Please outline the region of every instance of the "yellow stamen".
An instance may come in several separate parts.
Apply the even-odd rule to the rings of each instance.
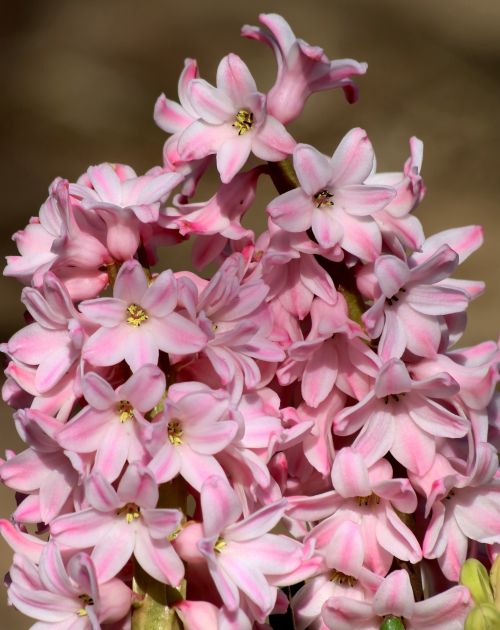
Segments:
[[[346,585],[352,587],[356,585],[357,579],[352,576],[348,575],[334,569],[331,574],[330,580],[340,585]]]
[[[119,515],[125,514],[125,518],[128,524],[132,523],[136,519],[140,518],[140,507],[133,503],[129,503],[117,510],[116,514]]]
[[[216,541],[214,545],[214,550],[216,553],[220,553],[226,546],[227,544],[224,540],[223,538],[219,537]]]
[[[168,433],[168,437],[171,443],[175,446],[181,445],[183,443],[182,438],[183,432],[181,424],[178,420],[174,419],[168,425],[167,429]]]
[[[133,408],[131,404],[128,400],[120,400],[118,407],[118,412],[120,421],[122,424],[133,417]]]
[[[315,196],[314,194],[314,199],[316,203],[316,208],[322,208],[328,206],[333,206],[335,202],[331,201],[334,195],[327,190],[320,190]]]
[[[254,124],[253,113],[241,108],[235,116],[232,126],[238,130],[238,135],[242,135],[250,130]]]
[[[127,307],[127,311],[129,315],[126,320],[128,324],[137,327],[149,319],[148,313],[138,304],[132,303]]]
[[[357,499],[358,505],[361,507],[374,507],[374,506],[379,504],[380,502],[380,497],[378,496],[374,493],[371,494],[367,496],[358,496]]]

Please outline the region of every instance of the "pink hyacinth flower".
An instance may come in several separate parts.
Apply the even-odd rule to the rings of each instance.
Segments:
[[[108,250],[116,260],[127,260],[134,256],[140,244],[141,232],[141,224],[154,223],[158,222],[160,203],[183,179],[182,175],[174,173],[149,174],[139,177],[132,168],[125,165],[104,163],[89,168],[85,176],[80,179],[78,184],[71,184],[69,188],[71,195],[80,200],[84,208],[93,210],[102,218],[106,225],[106,242]]]
[[[455,438],[463,437],[470,429],[470,420],[450,410],[438,401],[445,399],[459,391],[458,384],[446,373],[441,373],[423,381],[412,380],[404,363],[398,359],[391,359],[383,365],[376,380],[374,389],[358,403],[339,412],[334,421],[334,433],[341,435],[350,435],[361,429],[352,446],[361,453],[369,466],[389,451],[406,468],[420,475],[424,475],[433,464],[436,451],[436,437]]]
[[[364,562],[366,567],[378,574],[385,575],[390,568],[394,555],[401,560],[417,563],[422,559],[422,553],[416,537],[400,518],[397,512],[406,513],[413,513],[417,506],[417,497],[408,479],[393,479],[391,466],[387,460],[380,460],[368,468],[360,454],[353,449],[347,447],[340,450],[335,457],[331,473],[333,491],[314,496],[294,497],[287,497],[289,504],[287,514],[294,518],[314,522],[324,518],[307,535],[305,540],[314,539],[316,552],[322,553],[341,524],[348,520],[358,524],[363,537],[365,552]]]
[[[111,366],[125,360],[134,371],[147,364],[158,364],[159,350],[183,355],[193,353],[202,349],[206,342],[206,336],[195,324],[176,312],[177,298],[176,280],[170,270],[162,273],[148,286],[148,281],[139,262],[131,260],[122,265],[116,279],[113,292],[113,298],[99,298],[82,302],[79,306],[80,310],[92,321],[101,326],[88,340],[83,349],[83,357],[92,364],[98,366]]]
[[[355,600],[354,598],[346,598],[335,597],[328,600],[322,610],[322,618],[328,629],[335,630],[350,630],[354,628],[363,628],[363,630],[378,630],[387,619],[398,620],[408,630],[463,630],[465,618],[472,604],[472,600],[468,589],[463,586],[456,586],[444,592],[419,602],[415,602],[408,572],[404,570],[398,570],[389,574],[380,585],[371,602]]]
[[[8,590],[9,603],[28,616],[40,621],[31,627],[40,630],[95,630],[101,627],[101,623],[110,624],[123,620],[128,613],[132,602],[132,591],[119,579],[103,580],[87,553],[79,553],[72,556],[67,563],[64,562],[59,549],[55,543],[48,543],[42,553],[38,568],[25,557],[17,554],[9,573],[12,581]]]
[[[217,88],[201,79],[193,79],[189,84],[189,97],[192,108],[197,112],[199,119],[189,125],[180,137],[178,146],[181,158],[187,160],[200,159],[211,154],[216,154],[217,166],[223,183],[228,183],[243,166],[251,153],[264,160],[275,161],[283,159],[292,152],[296,143],[280,122],[266,112],[264,95],[258,92],[255,82],[248,68],[236,54],[230,54],[222,59],[217,70]]]
[[[219,477],[211,477],[204,484],[201,491],[201,504],[203,516],[203,537],[198,543],[199,551],[206,560],[210,574],[228,611],[236,611],[240,606],[240,598],[242,594],[256,618],[261,622],[270,614],[276,601],[277,589],[268,581],[268,576],[274,576],[274,583],[280,583],[279,577],[292,572],[300,566],[303,553],[301,544],[286,536],[267,533],[280,521],[284,513],[286,501],[282,500],[261,508],[242,520],[238,520],[242,512],[241,503],[227,481]],[[285,577],[283,583],[288,583]]]
[[[459,263],[459,255],[447,245],[443,244],[433,255],[423,262],[412,267],[406,262],[395,256],[387,255],[380,256],[375,262],[374,271],[379,287],[374,304],[361,316],[368,331],[373,338],[380,337],[378,352],[382,359],[401,356],[406,348],[418,356],[434,358],[438,350],[442,335],[442,316],[465,311],[472,297],[464,290],[452,284],[448,286],[439,282],[451,274]]]
[[[371,185],[364,183],[374,167],[374,154],[372,146],[364,130],[356,128],[347,133],[330,159],[311,146],[304,144],[297,145],[293,153],[293,164],[300,186],[281,195],[268,204],[267,210],[272,219],[285,230],[292,232],[301,232],[311,228],[314,235],[320,245],[326,249],[338,244],[345,250],[365,261],[373,261],[381,252],[381,237],[379,227],[370,215],[384,208],[397,193],[392,187]]]
[[[259,14],[259,21],[269,29],[270,33],[258,27],[244,26],[241,31],[242,36],[260,41],[270,46],[276,57],[278,72],[276,82],[268,94],[268,111],[285,125],[299,116],[308,97],[315,92],[341,87],[349,103],[356,102],[358,95],[357,88],[350,77],[366,73],[367,64],[348,59],[330,61],[320,47],[310,45],[295,36],[285,19],[276,14]]]
[[[93,548],[91,557],[98,572],[104,580],[109,580],[122,569],[133,554],[141,566],[149,575],[162,582],[177,586],[184,576],[184,566],[167,539],[181,523],[181,512],[173,509],[156,509],[160,492],[151,472],[139,463],[133,463],[128,466],[118,485],[117,491],[98,471],[87,478],[85,485],[87,503],[91,506],[78,512],[59,517],[51,523],[50,533],[59,544],[80,549]]]
[[[78,453],[96,453],[93,471],[100,471],[107,480],[112,482],[119,476],[126,461],[130,462],[147,459],[142,436],[141,425],[147,425],[143,414],[153,409],[165,393],[166,383],[164,373],[156,366],[146,364],[115,390],[101,377],[95,373],[87,373],[83,381],[83,395],[89,404],[60,429],[56,439],[63,449]]]
[[[226,476],[215,455],[226,448],[233,439],[239,428],[237,422],[228,418],[228,398],[223,392],[212,391],[200,385],[199,390],[179,396],[174,385],[169,388],[169,394],[164,404],[164,410],[151,425],[147,445],[153,457],[148,466],[155,476],[157,483],[169,481],[179,474],[194,488],[200,491],[204,481],[213,475]]]

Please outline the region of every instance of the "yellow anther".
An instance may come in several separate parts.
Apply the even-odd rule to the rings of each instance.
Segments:
[[[378,496],[374,493],[371,494],[366,496],[358,496],[357,499],[358,505],[361,507],[374,507],[374,506],[379,504],[380,502],[380,497]]]
[[[127,311],[129,315],[126,320],[128,324],[137,327],[149,319],[148,313],[138,304],[132,303],[127,307]]]
[[[83,608],[81,608],[77,610],[76,613],[79,617],[82,617],[87,616],[87,611]]]
[[[133,417],[133,408],[131,404],[128,400],[120,400],[118,407],[118,412],[120,421],[122,424]]]
[[[321,208],[328,206],[333,206],[334,202],[331,200],[333,197],[333,193],[331,193],[327,190],[321,190],[314,196],[315,204],[316,202],[316,207]]]
[[[140,507],[133,503],[129,503],[124,506],[115,512],[118,515],[125,515],[126,522],[130,524],[136,519],[140,518]]]
[[[238,130],[238,135],[242,135],[250,130],[254,124],[253,113],[241,108],[235,116],[232,126]]]
[[[226,546],[227,544],[223,538],[219,537],[216,541],[214,545],[214,550],[216,553],[220,553]]]
[[[334,569],[331,574],[330,580],[340,585],[346,585],[352,587],[356,585],[357,579],[352,576],[348,575]]]
[[[179,421],[174,419],[168,425],[167,429],[168,433],[168,437],[171,443],[175,446],[182,444],[182,439],[183,432],[181,424]]]

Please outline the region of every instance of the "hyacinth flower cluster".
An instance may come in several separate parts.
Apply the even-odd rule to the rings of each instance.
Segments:
[[[327,154],[294,138],[286,126],[300,115],[310,94],[341,87],[349,103],[358,99],[354,78],[365,73],[366,64],[349,59],[331,61],[321,49],[296,37],[282,16],[263,14],[259,26],[244,26],[242,35],[268,45],[277,60],[277,79],[268,94],[261,92],[245,63],[234,53],[220,60],[215,85],[200,77],[196,60],[187,59],[179,80],[178,101],[160,95],[153,112],[156,123],[167,133],[162,164],[139,176],[129,165],[106,163],[92,166],[74,183],[57,177],[37,217],[13,236],[20,254],[8,257],[4,274],[21,280],[27,324],[0,347],[8,359],[3,394],[26,450],[7,453],[0,466],[1,481],[16,493],[17,506],[10,518],[0,520],[0,532],[15,554],[6,581],[9,603],[34,620],[34,630],[119,630],[132,629],[243,630],[273,628],[459,630],[475,606],[475,591],[458,582],[465,559],[479,559],[489,568],[500,550],[499,398],[495,396],[500,353],[494,340],[458,349],[469,303],[483,292],[483,282],[455,278],[457,267],[482,244],[482,228],[472,225],[427,236],[414,212],[424,197],[421,140],[411,137],[408,158],[399,172],[376,172],[374,150],[365,129],[351,129]],[[191,240],[194,271],[155,268],[161,247],[175,261],[177,244]],[[213,165],[221,181],[207,201],[196,198],[198,182]],[[264,209],[255,206],[259,178],[271,177],[277,190]],[[260,212],[267,213],[267,230],[257,235],[241,221]]]

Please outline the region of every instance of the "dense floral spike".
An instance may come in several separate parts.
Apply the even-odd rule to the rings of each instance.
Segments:
[[[11,520],[0,519],[0,534],[15,553],[7,581],[9,603],[37,621],[33,630],[126,630],[142,628],[201,630],[261,630],[288,625],[298,630],[339,628],[456,630],[498,618],[500,477],[496,450],[500,445],[499,347],[494,340],[463,349],[454,347],[465,330],[467,306],[484,291],[483,282],[450,278],[456,267],[483,243],[480,226],[453,228],[427,237],[414,213],[424,196],[421,140],[410,138],[410,154],[401,171],[376,173],[374,150],[364,129],[351,129],[330,157],[292,137],[284,125],[298,117],[311,93],[341,86],[350,102],[358,98],[353,78],[366,72],[366,65],[349,59],[330,61],[321,49],[297,38],[282,16],[263,13],[260,27],[243,27],[242,35],[268,44],[277,56],[277,77],[268,94],[260,93],[245,63],[232,52],[218,64],[216,88],[199,77],[197,61],[187,58],[178,82],[179,104],[160,95],[153,112],[156,123],[168,134],[161,164],[140,175],[123,163],[93,165],[73,183],[56,177],[38,216],[14,236],[20,255],[8,257],[4,273],[22,281],[27,324],[0,347],[9,359],[2,394],[26,449],[0,459],[0,479],[17,494]],[[154,270],[162,245],[173,246],[190,238],[194,266],[211,269],[203,277],[186,269]],[[260,235],[245,225],[263,178],[270,176],[277,189],[261,214],[268,226]],[[193,199],[199,180],[214,162],[222,180],[203,201]],[[469,576],[476,557],[491,568],[491,586],[485,569]],[[241,171],[251,153],[265,162]]]

